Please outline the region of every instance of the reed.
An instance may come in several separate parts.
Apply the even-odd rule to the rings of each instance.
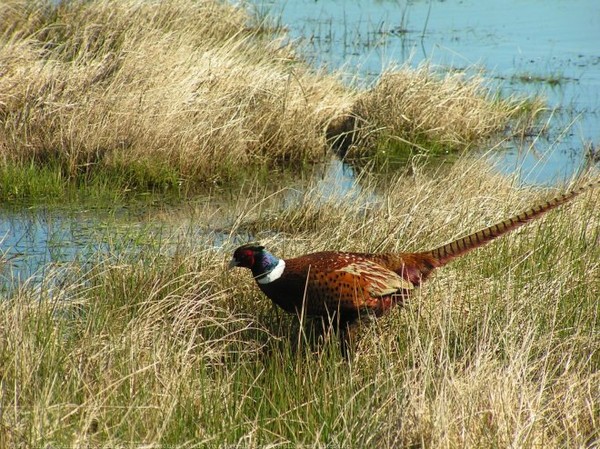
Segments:
[[[597,192],[589,192],[563,208],[441,269],[403,309],[398,309],[363,329],[356,355],[349,364],[341,359],[334,340],[316,350],[293,318],[279,312],[259,292],[247,273],[223,270],[236,240],[219,249],[183,229],[171,239],[144,237],[148,244],[135,254],[110,250],[87,261],[48,272],[42,284],[25,283],[0,299],[0,445],[4,447],[113,446],[182,447],[406,447],[594,447],[598,440],[600,372],[599,335],[600,254]],[[424,171],[393,179],[387,186],[365,182],[341,201],[329,201],[316,187],[299,196],[291,207],[280,208],[286,191],[265,196],[258,187],[254,201],[238,200],[234,216],[243,216],[231,232],[243,231],[246,225],[279,255],[290,256],[321,249],[372,250],[426,249],[495,222],[555,193],[532,188],[516,188],[505,178],[493,174],[480,163],[461,159],[452,169],[434,176]]]
[[[191,191],[194,187],[233,182],[265,168],[282,167],[296,169],[304,164],[325,159],[331,140],[348,131],[347,117],[355,117],[362,134],[393,137],[424,146],[423,135],[431,145],[472,148],[474,144],[501,131],[523,102],[512,99],[500,99],[476,78],[449,76],[441,80],[426,69],[391,71],[371,90],[345,86],[338,75],[313,70],[300,57],[282,29],[241,8],[217,0],[149,2],[140,0],[101,0],[90,2],[65,2],[10,0],[0,4],[0,124],[0,164],[13,170],[51,166],[64,183],[82,184],[99,177],[121,189]],[[381,139],[363,140],[354,149],[369,154],[380,147]],[[37,190],[24,185],[21,191]]]

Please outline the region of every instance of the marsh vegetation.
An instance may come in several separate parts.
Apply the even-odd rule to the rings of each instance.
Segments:
[[[600,227],[596,192],[589,192],[571,205],[442,269],[409,303],[363,330],[355,358],[348,364],[340,358],[335,339],[316,350],[293,318],[277,311],[244,273],[223,270],[236,241],[225,242],[224,252],[182,230],[170,240],[147,239],[143,251],[134,253],[110,251],[86,262],[63,265],[47,272],[42,283],[24,283],[1,300],[2,425],[0,435],[3,447],[59,445],[137,445],[195,447],[290,445],[356,447],[457,447],[592,447],[598,440],[599,343],[598,293],[600,289]],[[329,248],[390,251],[426,249],[510,215],[551,194],[533,189],[516,189],[507,180],[470,161],[459,161],[447,175],[434,177],[420,171],[411,177],[396,177],[384,187],[373,185],[338,202],[325,201],[309,189],[293,208],[282,209],[259,193],[251,202],[241,198],[235,207],[256,234],[276,253],[286,257]]]
[[[56,5],[12,0],[0,6],[2,76],[0,80],[0,155],[6,168],[0,171],[2,198],[24,198],[40,189],[30,184],[40,177],[55,179],[50,185],[112,184],[131,189],[188,192],[196,187],[233,181],[270,168],[296,166],[326,159],[327,137],[336,138],[336,125],[350,115],[357,129],[341,128],[339,132],[356,131],[371,138],[360,140],[360,153],[373,152],[374,142],[392,135],[423,148],[431,141],[454,149],[468,147],[503,130],[511,119],[526,109],[527,100],[497,98],[482,85],[481,79],[435,74],[427,70],[400,69],[383,76],[378,86],[366,91],[344,86],[339,76],[316,72],[298,57],[282,32],[247,15],[244,11],[219,2],[179,0],[160,3],[132,1],[66,2]],[[31,168],[42,170],[41,176],[32,176]]]
[[[459,447],[593,447],[599,443],[600,392],[600,220],[597,191],[590,191],[562,209],[445,267],[403,307],[364,329],[351,362],[342,361],[335,341],[314,343],[307,327],[274,308],[245,273],[224,271],[232,249],[251,235],[283,258],[325,249],[364,251],[425,250],[512,215],[563,189],[519,186],[514,178],[504,177],[469,152],[528,129],[543,106],[535,99],[503,98],[478,78],[405,67],[385,73],[376,85],[362,89],[342,83],[338,74],[319,73],[305,64],[279,29],[227,4],[213,1],[170,0],[166,2],[106,1],[50,3],[11,1],[0,4],[0,200],[24,208],[54,200],[80,209],[106,203],[136,210],[135,225],[123,230],[118,219],[108,217],[83,256],[41,267],[39,274],[3,286],[0,295],[0,447]],[[306,176],[304,169],[331,157],[330,145],[341,145],[357,169],[352,187],[324,190],[317,176]],[[383,153],[431,150],[457,152],[451,163],[432,167],[415,158],[402,170],[384,173],[368,170]],[[12,263],[4,246],[0,258],[5,282]],[[303,175],[301,189],[289,174]]]

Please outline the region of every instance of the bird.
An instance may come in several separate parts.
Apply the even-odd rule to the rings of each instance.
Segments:
[[[339,333],[342,352],[347,357],[353,341],[357,322],[366,316],[382,316],[394,306],[404,304],[413,292],[427,280],[434,271],[455,259],[539,217],[547,212],[568,202],[587,189],[600,185],[599,180],[539,204],[507,219],[428,251],[400,253],[373,253],[322,251],[287,259],[278,258],[259,243],[253,242],[244,244],[236,248],[229,263],[229,268],[238,267],[250,269],[259,289],[278,306],[287,312],[301,316],[317,316]]]

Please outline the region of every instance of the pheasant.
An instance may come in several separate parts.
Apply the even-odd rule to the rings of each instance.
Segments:
[[[498,223],[429,251],[412,253],[366,253],[326,251],[313,253],[290,259],[280,259],[257,243],[244,244],[234,251],[229,267],[242,267],[250,269],[257,284],[264,294],[285,311],[301,315],[321,317],[341,332],[342,353],[346,352],[351,336],[353,324],[364,314],[380,316],[397,304],[402,304],[416,288],[426,281],[435,269],[443,266],[454,259],[485,244],[517,228],[572,199],[588,188],[600,185],[598,181],[564,194]]]

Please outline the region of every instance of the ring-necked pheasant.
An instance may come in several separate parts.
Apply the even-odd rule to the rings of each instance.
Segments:
[[[250,269],[260,289],[276,304],[288,312],[322,317],[335,327],[341,330],[342,349],[344,353],[347,343],[349,326],[366,313],[381,315],[395,305],[403,302],[411,292],[429,277],[433,270],[446,264],[455,258],[469,252],[567,202],[588,188],[600,185],[598,181],[545,202],[508,219],[429,251],[414,253],[360,253],[324,251],[289,259],[277,258],[258,243],[251,243],[240,246],[234,252],[229,267],[239,266]]]

